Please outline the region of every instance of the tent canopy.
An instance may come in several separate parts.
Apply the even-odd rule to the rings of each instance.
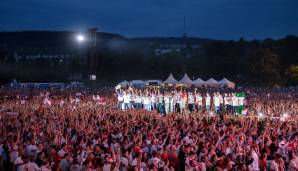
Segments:
[[[126,80],[123,81],[117,84],[120,85],[121,87],[125,87],[128,86],[129,82]]]
[[[197,78],[197,79],[191,82],[191,84],[196,85],[200,85],[198,86],[203,85],[205,84],[205,81],[200,78]]]
[[[142,88],[146,86],[146,82],[142,80],[133,80],[129,82],[130,85],[135,87]]]
[[[142,80],[131,80],[133,81],[128,82],[133,85],[138,84],[145,84],[147,83]]]
[[[181,80],[180,79],[179,84],[191,84],[192,82],[192,80],[188,77],[189,76],[185,73]]]
[[[235,87],[235,83],[228,80],[229,79],[224,78],[218,82],[221,86],[222,85],[229,87],[227,88],[234,88]]]
[[[126,80],[123,81],[118,84],[123,85],[127,85],[129,82]]]
[[[218,81],[214,80],[216,79],[211,78],[205,82],[205,85],[210,86],[218,86],[218,84],[219,86]]]
[[[168,78],[162,83],[167,84],[178,84],[178,81],[174,78],[172,74],[170,74]]]

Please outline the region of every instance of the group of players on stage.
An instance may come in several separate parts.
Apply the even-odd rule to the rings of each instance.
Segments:
[[[201,111],[213,112],[217,114],[223,113],[230,114],[240,114],[243,112],[245,100],[244,93],[222,93],[218,92],[210,93],[200,93],[195,89],[191,91],[184,90],[164,91],[156,90],[154,91],[146,89],[140,90],[130,88],[128,89],[116,89],[117,97],[118,100],[117,107],[122,110],[137,109],[143,109],[149,111],[157,110],[161,115],[164,115],[175,112],[176,113],[191,113]]]

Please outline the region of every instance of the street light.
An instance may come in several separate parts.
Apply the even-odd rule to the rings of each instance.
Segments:
[[[77,46],[77,54],[79,58],[82,58],[84,51],[82,51],[83,49],[81,48],[87,46],[85,45],[86,43],[86,38],[84,33],[78,33],[73,36],[73,40],[76,42]],[[75,77],[72,77],[73,75],[71,74],[72,79]],[[82,69],[84,68],[80,68],[80,70]]]
[[[78,37],[77,38],[78,42],[83,42],[85,39],[84,35],[80,34],[76,36]]]
[[[96,79],[97,59],[96,58],[96,32],[97,28],[91,28],[87,30],[87,32],[77,34],[76,37],[77,43],[78,41],[79,46],[83,46],[83,44],[85,44],[84,47],[86,47],[87,53],[85,60],[86,60],[86,64],[84,76],[88,81],[95,81]]]

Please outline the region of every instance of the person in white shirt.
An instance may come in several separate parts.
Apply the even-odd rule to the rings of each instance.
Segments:
[[[156,96],[153,92],[150,99],[151,104],[151,108],[152,110],[156,110]]]
[[[195,104],[195,100],[194,96],[192,92],[189,92],[188,95],[188,106],[189,110],[191,113],[194,112]]]
[[[135,107],[135,99],[136,97],[134,93],[130,93],[130,104],[129,108],[132,109],[136,108]]]
[[[197,107],[195,108],[197,108],[197,112],[200,110],[202,110],[203,103],[203,99],[200,93],[197,93],[195,97],[195,99]]]
[[[217,94],[219,99],[220,107],[219,108],[220,112],[223,112],[224,110],[224,100],[222,94],[221,95],[218,91]]]
[[[30,161],[29,162],[25,164],[24,169],[27,171],[40,171],[40,169],[36,163],[34,162],[34,158],[32,157],[30,157]]]
[[[168,114],[170,109],[170,98],[168,94],[165,94],[164,98],[165,108],[165,114]]]
[[[158,99],[159,113],[162,115],[166,114],[165,113],[164,99],[164,95],[160,93],[159,92]]]
[[[173,92],[172,93],[169,98],[170,98],[170,106],[169,111],[170,113],[174,112],[176,101],[175,103]]]
[[[232,95],[232,113],[235,114],[236,113],[236,109],[238,105],[238,99],[234,93]]]
[[[208,93],[206,94],[205,103],[207,112],[211,111],[210,110],[211,98],[209,94]]]
[[[136,109],[141,109],[142,107],[142,96],[141,98],[140,94],[139,94],[135,96],[135,101]]]
[[[225,112],[227,112],[228,114],[229,110],[229,108],[228,110],[229,106],[229,101],[228,97],[229,99],[228,94],[225,93],[223,97],[224,107]]]
[[[213,100],[215,113],[218,114],[219,114],[220,102],[220,100],[217,94],[215,93],[214,92]]]
[[[124,109],[126,110],[130,109],[130,100],[131,102],[130,94],[124,91],[123,98],[124,105]]]
[[[143,101],[144,109],[148,111],[151,111],[151,107],[150,98],[148,95],[145,95],[143,99]]]
[[[181,90],[180,96],[181,100],[180,101],[180,107],[181,113],[185,114],[186,113],[186,109],[187,97],[187,93],[184,89],[182,92]]]
[[[244,96],[240,96],[236,98],[238,99],[238,103],[237,107],[239,108],[238,112],[240,113],[238,114],[242,114],[242,112],[244,108],[244,103],[245,97]]]
[[[118,100],[117,104],[117,108],[123,110],[124,110],[124,104],[123,99],[124,101],[123,94],[123,93],[121,89],[117,89],[116,87],[117,100]]]
[[[259,168],[259,158],[257,153],[257,149],[256,145],[253,145],[251,149],[251,154],[250,154],[253,160],[253,161],[249,166],[252,171],[257,171],[261,170]]]

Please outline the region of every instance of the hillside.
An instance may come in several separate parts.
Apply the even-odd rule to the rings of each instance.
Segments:
[[[77,43],[76,38],[77,33],[68,31],[22,31],[20,32],[0,32],[0,48],[3,48],[11,54],[15,53],[27,55],[36,54],[59,54],[64,53],[71,54],[76,53],[77,49],[81,49],[86,45],[83,43]],[[158,48],[164,45],[201,45],[208,42],[213,41],[210,39],[192,38],[194,37],[187,38],[171,37],[135,38],[127,38],[124,36],[117,34],[101,32],[97,32],[97,46],[98,50],[102,50],[121,51],[129,49],[137,49],[146,51],[150,48]]]

